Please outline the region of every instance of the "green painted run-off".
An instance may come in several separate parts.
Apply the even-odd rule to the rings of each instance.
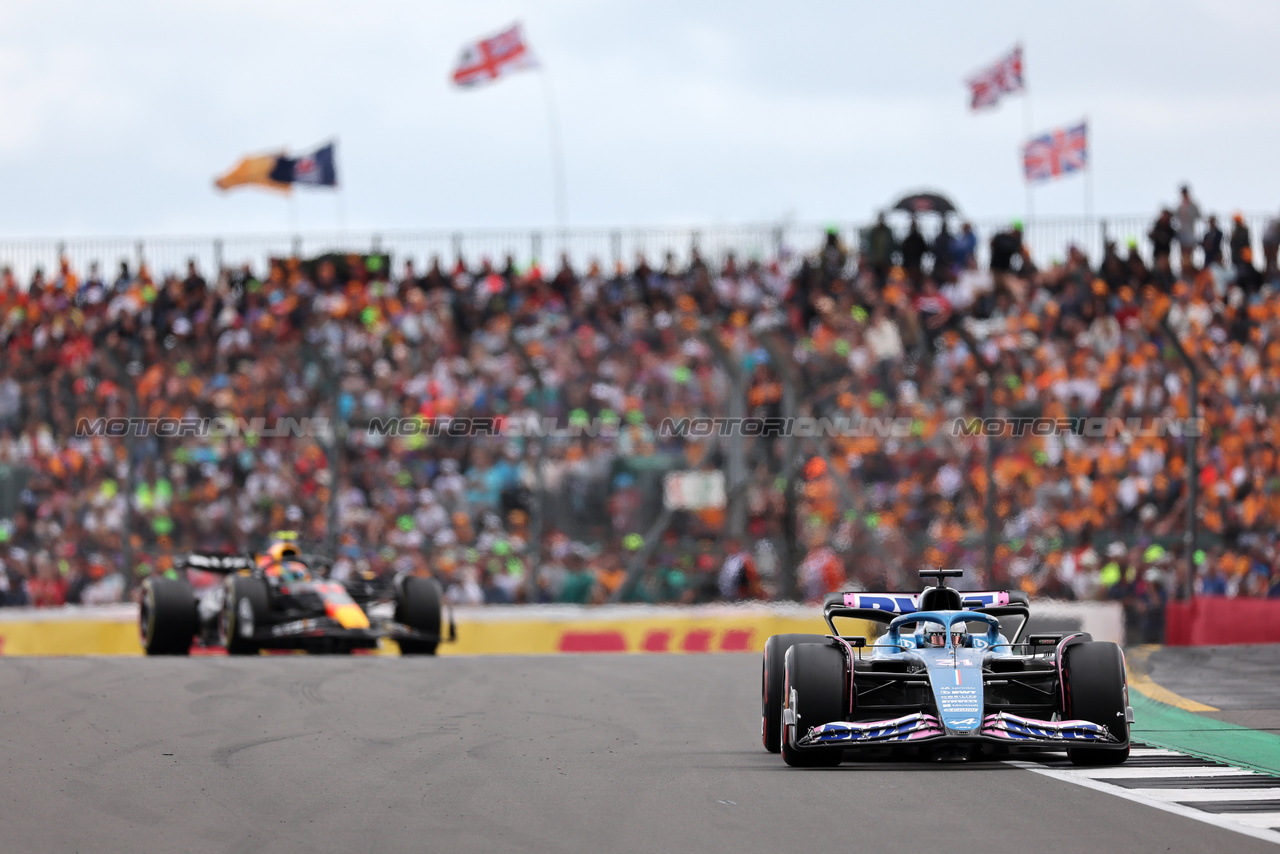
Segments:
[[[1131,689],[1130,700],[1134,708],[1135,722],[1131,729],[1131,738],[1135,741],[1273,774],[1280,775],[1280,736],[1220,721],[1161,703]]]

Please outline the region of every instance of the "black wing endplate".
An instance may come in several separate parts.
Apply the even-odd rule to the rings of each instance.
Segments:
[[[194,569],[211,572],[228,574],[239,571],[253,568],[253,562],[248,556],[240,555],[212,554],[204,554],[192,553],[186,557],[183,569]]]

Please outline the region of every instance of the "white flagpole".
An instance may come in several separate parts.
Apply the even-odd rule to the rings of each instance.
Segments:
[[[1092,235],[1093,227],[1092,144],[1089,118],[1086,114],[1083,120],[1085,131],[1086,148],[1085,153],[1084,198],[1086,226]]]
[[[1023,152],[1023,148],[1032,137],[1033,129],[1032,108],[1027,80],[1025,54],[1023,56],[1022,83],[1024,130],[1024,138],[1022,144],[1017,148],[1020,156]],[[1025,228],[1029,231],[1034,213],[1033,183],[1025,176],[1025,163],[1023,167],[1026,190],[1026,221]],[[1023,41],[1019,40],[1019,50],[1022,50]]]
[[[551,79],[545,65],[541,69],[550,136],[553,172],[555,214],[557,228],[561,236],[562,252],[567,242],[567,227],[568,217],[566,183],[563,148],[558,115]]]
[[[298,222],[298,212],[296,194],[291,185],[288,195],[288,205],[290,236],[292,240],[297,237],[299,229]]]
[[[335,191],[336,215],[338,234],[339,242],[345,241],[345,186],[340,176],[336,181]],[[336,174],[337,168],[337,158],[338,138],[332,139],[334,168]]]

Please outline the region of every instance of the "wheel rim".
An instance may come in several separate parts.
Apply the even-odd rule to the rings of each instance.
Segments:
[[[247,639],[251,638],[255,630],[252,604],[248,598],[241,598],[237,604],[236,610],[237,624],[236,628],[243,639]]]
[[[235,623],[234,607],[230,604],[234,601],[234,589],[229,589],[227,593],[227,599],[224,603],[219,622],[220,640],[225,648],[230,648],[234,639]]]
[[[155,611],[153,586],[148,582],[144,587],[144,594],[140,606],[140,639],[144,649],[150,650],[154,634],[154,617]]]

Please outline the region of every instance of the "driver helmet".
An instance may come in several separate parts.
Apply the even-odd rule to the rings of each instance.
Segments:
[[[310,580],[310,575],[306,564],[297,560],[290,560],[286,559],[277,565],[279,572],[279,577],[282,582],[289,583],[301,582]]]
[[[287,541],[277,541],[270,546],[267,551],[267,555],[274,561],[279,562],[283,562],[286,558],[298,555],[298,551],[294,543]]]
[[[946,647],[946,629],[940,622],[928,621],[923,625],[923,632],[926,647]],[[952,645],[958,647],[966,646],[967,638],[967,626],[965,622],[959,621],[951,625]]]
[[[302,561],[286,557],[280,561],[264,554],[260,563],[266,575],[271,578],[287,584],[295,582],[311,580],[308,568]]]
[[[272,543],[267,550],[259,559],[259,564],[268,576],[287,583],[310,580],[309,572],[306,564],[295,558],[299,555],[296,545],[292,541],[284,540]]]

